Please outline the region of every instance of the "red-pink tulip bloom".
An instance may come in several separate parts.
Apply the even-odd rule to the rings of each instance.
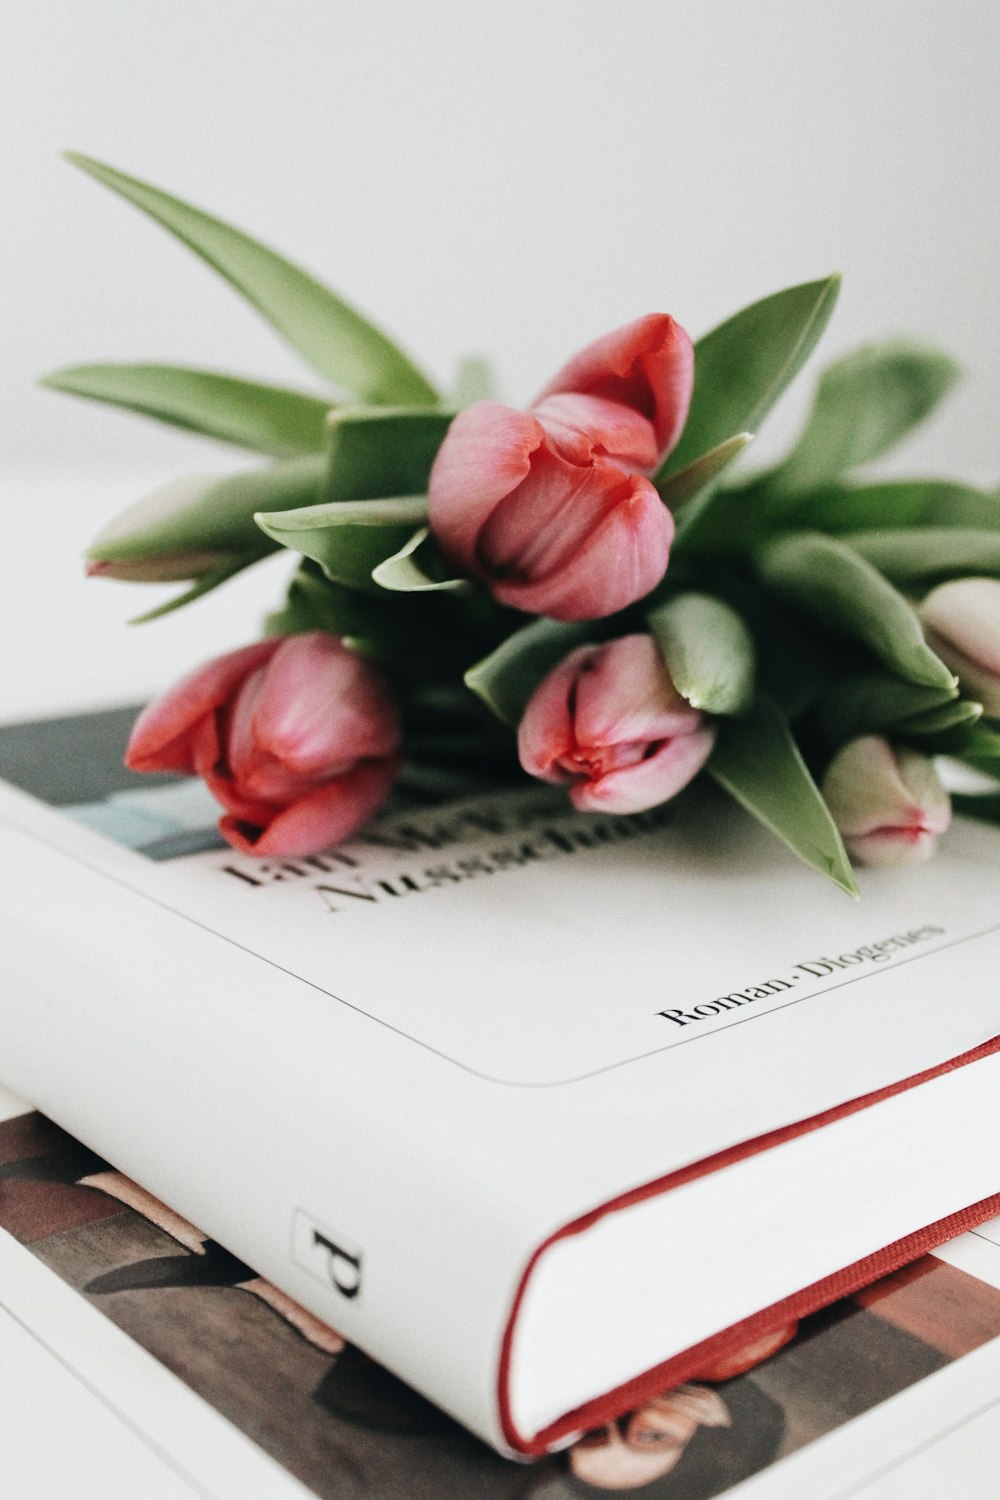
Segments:
[[[531,774],[551,782],[569,784],[571,800],[578,809],[622,813],[641,811],[672,798],[698,773],[714,746],[715,728],[676,691],[651,636],[638,633],[601,645],[584,645],[571,653],[535,689],[521,721],[518,740],[521,765]]]
[[[481,580],[502,604],[564,620],[594,619],[614,613],[648,593],[666,572],[674,521],[647,477],[676,443],[686,419],[693,383],[693,350],[687,334],[669,315],[653,314],[602,337],[569,362],[542,392],[528,414],[487,400],[457,415],[440,449],[430,476],[430,525],[446,556],[462,573]]]
[[[946,831],[951,821],[950,799],[931,760],[917,751],[893,745],[882,736],[865,735],[846,742],[831,762],[821,782],[822,793],[853,860],[872,866],[903,866],[921,863],[933,855],[939,835]]]
[[[126,753],[126,764],[138,771],[173,771],[200,775],[226,811],[218,827],[228,842],[243,852],[263,856],[304,854],[322,849],[350,835],[376,811],[388,794],[399,763],[399,724],[390,691],[374,668],[335,636],[318,631],[293,636],[272,638],[222,656],[196,670],[143,711],[136,722]]]

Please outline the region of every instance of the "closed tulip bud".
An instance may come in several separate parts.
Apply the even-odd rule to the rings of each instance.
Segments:
[[[192,541],[199,529],[191,524],[207,494],[221,485],[218,476],[192,476],[171,482],[139,500],[111,520],[96,537],[86,553],[86,575],[132,582],[166,582],[191,580],[236,561],[246,552],[248,562],[254,550],[263,552],[263,537],[255,537],[251,521],[247,546],[231,545],[228,536],[223,545],[207,545]],[[206,528],[202,525],[200,531],[203,538]]]
[[[884,737],[869,735],[849,741],[831,761],[820,788],[852,858],[870,866],[900,866],[921,863],[934,853],[939,835],[948,828],[951,818],[950,800],[931,759],[916,751],[891,745]]]
[[[693,382],[693,350],[687,334],[667,315],[650,315],[597,341],[568,364],[545,389],[528,414],[488,400],[474,404],[454,419],[429,476],[429,525],[448,559],[464,574],[481,580],[501,604],[566,621],[609,616],[648,593],[664,575],[674,530],[673,520],[647,476],[677,441],[686,418]]]
[[[200,552],[170,553],[135,560],[88,558],[85,569],[87,577],[100,577],[129,582],[150,583],[193,580],[237,560],[227,553],[207,551]]]
[[[919,608],[929,645],[958,676],[966,693],[983,704],[986,714],[1000,717],[1000,581],[988,578],[970,577],[945,583],[931,592]]]
[[[567,784],[573,804],[580,810],[632,813],[657,805],[674,796],[699,772],[714,744],[715,728],[676,691],[656,645],[649,635],[635,634],[601,645],[586,645],[569,654],[537,687],[520,722],[518,741],[521,764],[526,771],[546,781]]]
[[[306,854],[317,851],[349,836],[377,810],[388,794],[399,763],[399,724],[389,689],[372,666],[335,636],[316,631],[262,642],[229,653],[201,667],[144,710],[134,726],[125,757],[130,768],[140,771],[173,771],[200,775],[225,811],[218,827],[228,842],[242,852],[263,856]]]

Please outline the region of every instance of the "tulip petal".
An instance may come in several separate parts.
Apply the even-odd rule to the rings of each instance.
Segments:
[[[224,655],[195,670],[142,711],[133,728],[125,755],[126,764],[135,771],[170,770],[191,772],[195,767],[188,739],[190,732],[198,722],[224,703],[247,674],[266,662],[279,648],[280,640],[275,638],[256,643]]]
[[[693,345],[685,330],[666,314],[650,314],[599,338],[570,360],[540,393],[536,405],[554,395],[566,392],[600,396],[632,408],[652,421],[660,455],[669,452],[677,442],[685,422],[693,390],[694,370]]]
[[[987,714],[1000,716],[1000,581],[989,578],[970,577],[950,581],[933,590],[922,603],[919,611],[929,645],[959,677],[967,691],[984,705]]]
[[[371,817],[387,797],[399,764],[393,760],[365,764],[304,796],[276,815],[265,827],[257,828],[231,816],[222,817],[219,826],[223,837],[238,851],[261,857],[300,855],[319,851],[347,838]]]
[[[611,641],[589,667],[579,672],[576,688],[574,721],[577,741],[582,745],[611,745],[625,742],[662,740],[694,730],[700,722],[702,715],[681,697],[670,678],[658,648],[650,635],[639,633]]]
[[[497,601],[530,613],[543,614],[562,621],[597,619],[613,614],[646,595],[660,582],[666,569],[674,528],[673,520],[652,485],[640,476],[623,476],[610,465],[595,464],[594,471],[609,470],[617,476],[615,485],[601,472],[590,482],[605,503],[605,513],[595,526],[592,507],[590,532],[575,525],[569,535],[572,545],[566,547],[552,516],[539,542],[550,541],[549,571],[545,576],[520,579],[516,576],[498,579],[491,586]]]
[[[328,776],[335,765],[394,753],[399,740],[398,719],[389,689],[370,664],[336,638],[321,630],[286,638],[269,665],[253,713],[253,737],[256,748],[282,764],[295,776]]]
[[[883,736],[866,735],[849,742],[836,755],[827,770],[822,783],[823,794],[845,839],[892,831],[942,833],[950,823],[950,801],[930,760],[918,752],[893,747]]]
[[[445,553],[465,572],[475,572],[476,543],[480,530],[498,503],[526,478],[531,468],[531,456],[544,440],[543,428],[535,418],[495,402],[479,402],[460,413],[454,420],[438,452],[429,478],[429,516],[431,528]]]
[[[569,758],[576,748],[572,709],[577,680],[600,653],[600,646],[585,645],[568,654],[539,684],[528,703],[518,729],[518,750],[521,765],[527,773],[547,781],[567,783],[578,778],[559,762]]]
[[[602,397],[572,393],[551,395],[533,408],[533,413],[542,424],[549,439],[563,455],[576,463],[587,463],[594,455],[611,457],[616,463],[634,469],[651,471],[658,462],[658,447],[656,434],[649,419],[631,407]]]
[[[889,827],[875,830],[867,834],[853,837],[845,836],[845,846],[852,859],[871,868],[901,868],[925,863],[936,851],[938,836],[926,828],[909,828]]]
[[[703,767],[714,745],[716,731],[714,725],[707,725],[688,733],[680,734],[666,741],[652,754],[636,764],[605,774],[594,780],[579,783],[570,790],[571,801],[578,810],[629,813],[642,811],[669,800],[685,787]]]

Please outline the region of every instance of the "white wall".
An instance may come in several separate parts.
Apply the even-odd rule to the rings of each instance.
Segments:
[[[0,285],[2,292],[2,450],[7,466],[61,463],[66,473],[45,491],[45,536],[74,555],[108,504],[83,502],[74,478],[83,464],[135,470],[145,485],[187,469],[238,465],[239,454],[32,386],[34,377],[55,366],[104,358],[177,360],[309,384],[297,360],[202,266],[143,218],[56,157],[66,145],[104,158],[229,217],[310,266],[387,327],[442,379],[470,347],[494,352],[510,399],[523,400],[575,348],[602,330],[655,307],[674,313],[695,335],[744,303],[788,283],[843,269],[845,293],[824,345],[828,355],[890,331],[911,330],[948,348],[970,372],[965,383],[893,467],[955,473],[990,482],[1000,473],[1000,202],[1000,4],[982,0],[545,0],[5,0],[0,63]],[[805,388],[774,421],[761,455],[774,451],[806,398]],[[102,609],[120,618],[136,605],[108,584]]]

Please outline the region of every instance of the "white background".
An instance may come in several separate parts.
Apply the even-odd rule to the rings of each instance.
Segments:
[[[240,453],[32,386],[48,368],[100,359],[185,361],[310,386],[309,372],[214,276],[156,227],[58,158],[61,147],[81,149],[211,208],[298,258],[388,328],[442,381],[470,348],[494,353],[508,399],[524,402],[566,356],[599,332],[653,308],[672,312],[696,335],[745,303],[785,284],[842,269],[846,288],[823,347],[828,356],[887,333],[906,329],[946,347],[969,372],[963,385],[891,467],[994,481],[1000,471],[1000,196],[1000,6],[991,0],[847,0],[805,6],[800,0],[436,0],[424,5],[387,0],[6,0],[0,64],[0,355],[5,576],[0,623],[7,649],[0,713],[135,694],[255,632],[255,618],[280,586],[272,567],[172,620],[127,633],[120,623],[157,596],[122,585],[79,582],[77,555],[106,515],[157,483],[188,470],[238,468]],[[771,422],[756,459],[774,455],[808,398],[808,378]]]

